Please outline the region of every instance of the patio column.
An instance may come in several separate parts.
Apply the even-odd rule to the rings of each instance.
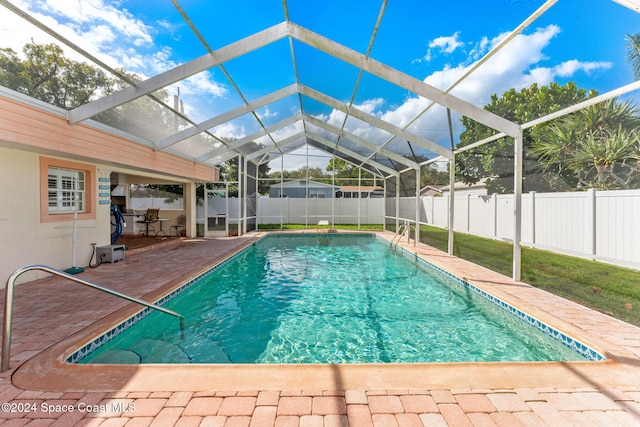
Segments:
[[[450,175],[449,184],[448,217],[448,254],[453,256],[454,250],[454,229],[453,231],[454,222],[455,192],[454,194],[455,180],[455,154],[453,154],[449,162]]]
[[[260,216],[261,218],[260,210],[262,207],[261,199],[259,191],[260,187],[260,181],[259,176],[258,169],[260,165],[257,165],[256,170],[256,178],[255,176],[256,185],[255,212],[255,227],[254,231],[259,231],[260,225]]]
[[[184,183],[184,203],[185,215],[187,219],[185,226],[186,226],[186,235],[192,237],[196,237],[197,233],[196,219],[197,213],[196,207],[197,203],[196,194],[196,185],[192,182]],[[205,193],[205,204],[206,202],[206,191]]]
[[[400,173],[396,178],[396,191],[395,198],[396,208],[395,217],[396,219],[395,223],[395,229],[397,233],[399,226],[399,221],[400,201],[399,197],[400,189]]]
[[[336,197],[335,192],[336,194],[335,187],[335,176],[336,172],[335,163],[335,152],[332,157],[333,161],[333,166],[332,181],[332,185],[331,212],[331,228],[335,228],[335,201]]]
[[[280,189],[280,230],[283,230],[283,225],[284,221],[283,217],[284,205],[284,177],[283,179],[284,171],[284,156],[282,156],[281,159],[281,168]]]
[[[385,176],[382,183],[383,187],[383,213],[382,217],[383,225],[383,230],[385,231],[387,230],[386,225],[387,208],[386,204],[387,200],[386,191],[387,178]]]
[[[305,229],[309,229],[309,178],[310,180],[309,173],[309,144],[306,144],[306,161],[305,182],[306,180],[305,187]],[[316,224],[319,218],[315,218]]]
[[[244,195],[243,176],[246,175],[246,171],[241,170],[245,166],[242,155],[238,155],[238,174],[237,178],[238,192],[238,200],[237,207],[238,211],[237,226],[237,232],[238,236],[242,236],[242,202]],[[227,217],[227,228],[229,222]],[[228,198],[228,191],[227,196]]]
[[[362,202],[361,193],[362,195],[361,186],[361,174],[362,168],[358,167],[358,192],[357,213],[357,229],[360,230],[361,222],[361,200]]]
[[[416,246],[419,240],[420,236],[420,229],[419,231],[420,223],[420,189],[421,171],[419,166],[416,170],[416,182],[415,205],[415,229],[414,246]]]
[[[519,134],[514,140],[514,220],[513,243],[513,281],[521,281],[521,221],[522,191],[523,169],[523,137],[522,130],[520,127]]]
[[[451,158],[449,163],[450,173],[450,181],[449,185],[450,189],[449,193],[448,222],[448,254],[453,256],[454,250],[454,233],[453,229],[454,219],[455,196],[454,192],[455,182],[455,147],[453,135],[453,130],[450,109],[447,108],[448,125],[451,148]],[[431,201],[435,204],[435,201]],[[435,225],[435,218],[434,223]]]
[[[243,178],[243,187],[245,191],[243,196],[241,205],[243,222],[242,233],[239,232],[239,235],[243,235],[247,233],[247,219],[248,211],[247,207],[248,201],[248,160],[243,156],[244,171]]]

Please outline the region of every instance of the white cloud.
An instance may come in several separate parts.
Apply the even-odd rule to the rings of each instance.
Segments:
[[[429,43],[429,48],[439,48],[440,52],[448,53],[452,53],[459,47],[463,46],[463,43],[458,40],[459,32],[457,32],[450,36],[444,36],[438,37]]]
[[[375,110],[379,109],[386,101],[382,98],[373,98],[375,99],[366,100],[360,104],[354,104],[354,107],[366,113],[370,114],[374,114]]]
[[[273,132],[272,135],[276,141],[282,141],[287,138],[297,134],[302,133],[304,129],[302,121],[297,121],[297,122]],[[264,142],[265,145],[272,144],[271,139],[267,138],[266,141],[268,142]]]
[[[339,128],[341,127],[344,121],[346,114],[339,110],[334,109],[330,114],[327,120],[327,123]]]
[[[419,59],[413,62],[427,62],[432,59],[434,50],[443,53],[449,54],[454,52],[454,51],[465,44],[458,40],[459,32],[457,32],[450,36],[441,36],[434,39],[428,44],[428,48],[427,52],[424,57]]]
[[[560,32],[559,26],[549,25],[530,34],[520,34],[451,91],[452,94],[481,108],[488,103],[492,94],[500,95],[511,88],[519,90],[532,84],[546,85],[558,78],[570,78],[580,72],[589,73],[610,68],[611,64],[607,62],[584,62],[574,59],[565,61],[549,66],[540,65],[551,61],[543,52]],[[429,140],[449,146],[449,136],[446,109],[435,104],[407,129]],[[399,127],[405,127],[414,117],[432,103],[422,97],[412,96],[396,107],[385,111],[378,110],[379,117]],[[448,66],[425,77],[425,82],[442,90],[446,89],[468,70],[471,65],[467,63],[461,63],[454,66]],[[506,37],[507,33],[491,38],[484,37],[474,48],[475,55],[484,54]],[[365,134],[372,139],[381,138],[382,132],[371,126],[359,129],[348,129],[352,133]],[[454,128],[454,137],[462,131],[458,113],[452,112],[452,121]],[[448,49],[454,49],[452,41],[458,39],[452,36],[448,41],[444,38],[433,45]],[[343,119],[343,113],[334,111],[329,117],[330,122]],[[375,100],[378,106],[380,101]]]
[[[214,135],[221,138],[234,139],[240,139],[246,136],[246,129],[242,126],[237,126],[235,123],[227,122],[215,128]]]
[[[131,46],[137,50],[144,45],[150,53],[155,50],[150,28],[126,11],[122,11],[102,0],[68,0],[62,1],[48,0],[41,2],[14,1],[14,5],[80,47],[114,68],[125,66],[125,62],[143,67],[147,62],[145,53],[135,53],[138,59],[132,60],[132,53],[124,47]],[[73,60],[86,62],[86,58],[63,45],[51,36],[32,26],[16,16],[11,16],[11,19],[4,19],[0,31],[0,39],[3,47],[9,47],[20,53],[24,45],[33,39],[37,43],[56,43],[65,50],[65,56]],[[134,69],[128,68],[129,71],[144,74],[144,68]],[[2,12],[11,15],[11,11]]]
[[[226,88],[214,80],[211,72],[206,71],[190,77],[180,82],[180,85],[183,89],[185,94],[184,99],[188,100],[189,96],[196,97],[206,94],[212,95],[215,97],[223,97],[229,92]]]
[[[483,37],[469,52],[468,56],[470,61],[475,61],[479,59],[489,51],[488,47],[490,43],[488,37]]]
[[[116,35],[113,31],[111,27],[103,24],[93,26],[90,30],[84,33],[83,37],[94,46],[104,46],[116,40]]]
[[[610,69],[612,67],[612,63],[608,62],[582,62],[575,59],[566,61],[554,67],[554,70],[557,75],[563,77],[569,77],[579,71],[582,71],[588,74],[593,71]]]
[[[147,25],[125,9],[105,0],[45,0],[38,2],[15,0],[14,5],[113,68],[122,68],[139,76],[144,79],[175,67],[178,63],[170,46],[156,46],[153,38],[155,29]],[[86,58],[15,15],[9,19],[4,19],[0,29],[0,47],[9,47],[20,54],[24,45],[32,40],[39,44],[54,43],[61,46],[66,57],[76,61],[87,62]],[[210,98],[225,98],[229,90],[222,84],[216,81],[212,72],[205,71],[180,82],[186,113],[202,110],[198,98],[204,96]],[[160,31],[165,29],[170,30],[168,22],[160,22]],[[236,129],[230,131],[231,136],[242,133]],[[11,11],[2,12],[11,15]]]
[[[114,32],[121,34],[129,39],[137,46],[152,43],[151,28],[135,17],[125,9],[121,10],[101,0],[67,0],[63,1],[55,0],[46,0],[43,5],[43,8],[64,19],[68,19],[81,28],[88,26],[86,25],[94,26],[101,23],[108,25],[113,28]]]
[[[276,111],[272,111],[267,107],[261,112],[257,112],[258,117],[261,119],[268,119],[277,117],[280,114]]]
[[[297,170],[308,164],[309,168],[318,168],[325,170],[329,162],[331,155],[321,150],[311,147],[307,148],[307,146],[294,150],[283,157],[276,159],[269,163],[272,172],[276,172],[282,169],[287,170]],[[306,158],[302,162],[301,160],[302,156]],[[306,157],[308,152],[309,156],[308,161]]]

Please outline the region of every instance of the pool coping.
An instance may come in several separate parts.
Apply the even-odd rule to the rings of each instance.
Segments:
[[[640,376],[640,359],[633,353],[572,323],[554,316],[532,303],[524,300],[512,291],[523,289],[544,292],[421,244],[414,246],[401,243],[404,249],[448,271],[562,332],[574,337],[607,357],[605,361],[571,362],[499,362],[445,363],[305,365],[206,364],[176,365],[158,364],[148,365],[72,364],[64,361],[68,356],[91,339],[107,331],[141,310],[137,306],[130,305],[118,310],[93,324],[48,348],[23,364],[13,375],[13,383],[20,388],[56,391],[134,391],[179,391],[221,389],[254,390],[286,390],[312,388],[323,389],[391,389],[452,388],[580,387],[597,385],[616,386],[633,386],[638,384]],[[209,269],[223,262],[222,260],[206,266],[191,277],[158,289],[142,298],[153,302]],[[226,260],[261,238],[272,233],[256,233],[255,238],[228,254]],[[391,233],[373,233],[387,240],[391,240]],[[590,310],[576,304],[576,309]],[[563,299],[563,304],[574,304]],[[593,311],[593,315],[606,316]]]

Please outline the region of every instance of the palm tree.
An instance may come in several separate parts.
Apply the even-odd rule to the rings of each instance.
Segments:
[[[640,80],[640,33],[636,33],[638,34],[632,35],[626,34],[627,42],[627,60],[631,65],[635,80]]]
[[[639,153],[640,143],[637,132],[628,130],[620,126],[616,129],[606,130],[599,134],[588,134],[585,139],[581,140],[572,156],[568,161],[569,166],[575,169],[581,183],[586,187],[594,188],[602,190],[635,188],[639,181],[640,171],[640,157]]]
[[[550,125],[547,130],[541,133],[539,138],[532,146],[532,150],[538,157],[544,172],[551,172],[580,188],[594,188],[605,190],[637,188],[640,183],[640,121],[638,108],[629,102],[620,102],[614,98],[599,104],[591,106],[558,120]]]

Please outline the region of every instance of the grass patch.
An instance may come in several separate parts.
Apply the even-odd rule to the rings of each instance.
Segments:
[[[640,271],[616,266],[600,262],[562,255],[551,252],[523,247],[521,273],[522,281],[555,294],[640,327],[640,275]],[[512,273],[512,244],[460,233],[455,233],[454,255],[510,277]],[[421,225],[421,242],[447,252],[447,230]]]

